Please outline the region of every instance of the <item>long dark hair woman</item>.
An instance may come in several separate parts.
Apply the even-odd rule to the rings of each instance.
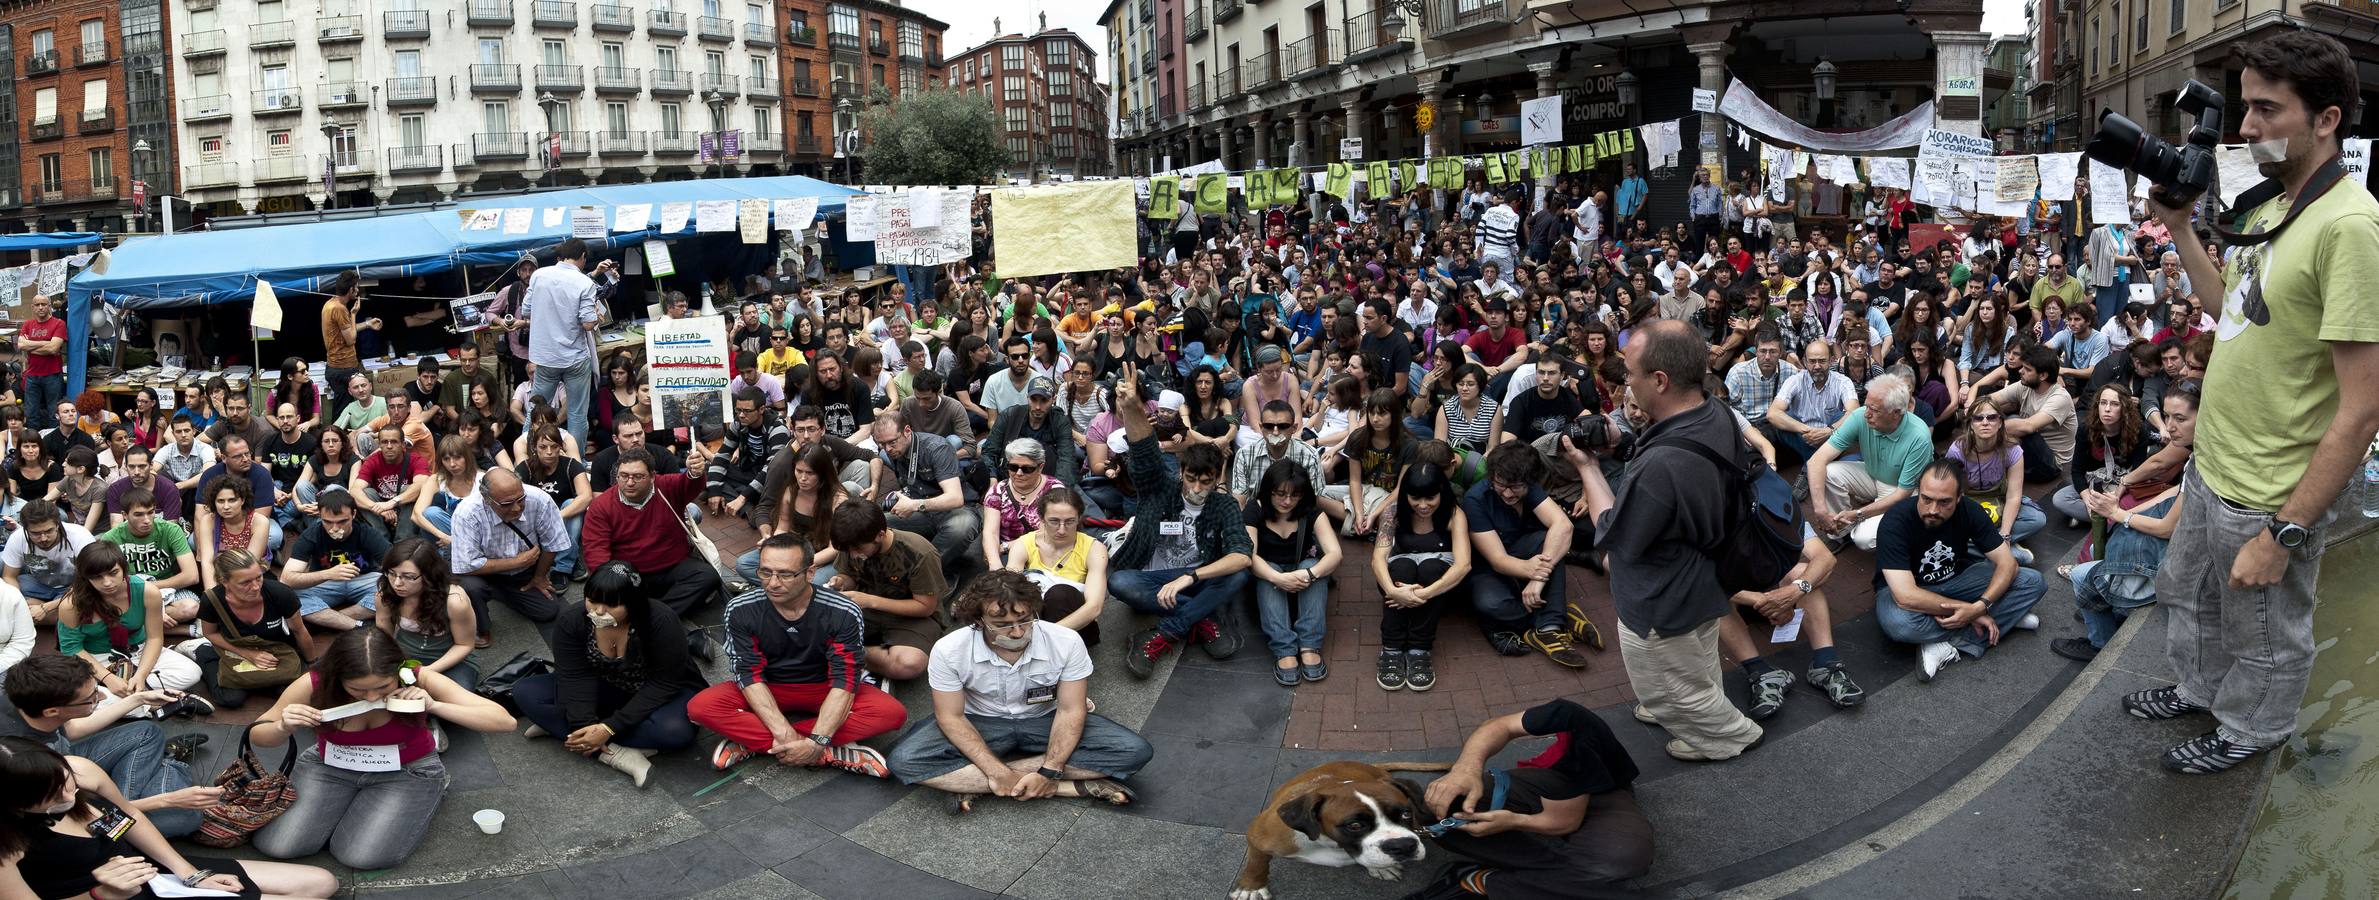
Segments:
[[[775,499],[773,531],[797,534],[810,542],[816,550],[811,560],[817,581],[822,582],[833,575],[838,553],[831,545],[830,519],[832,511],[845,500],[848,493],[838,478],[839,463],[832,450],[822,444],[815,444],[793,457],[791,469]],[[756,547],[739,558],[735,567],[747,583],[758,584],[759,551]]]
[[[524,736],[561,738],[567,750],[593,758],[629,776],[638,789],[647,785],[650,753],[680,750],[694,743],[697,731],[687,717],[687,704],[707,683],[688,653],[685,627],[668,605],[652,602],[653,589],[634,568],[616,560],[597,568],[586,584],[582,615],[559,616],[550,639],[555,671],[521,680],[513,692],[522,716],[532,723]]]
[[[463,685],[466,690],[477,687],[480,671],[472,652],[482,631],[480,614],[460,584],[452,584],[448,566],[436,542],[419,537],[397,541],[382,558],[374,624],[395,639],[411,658]]]
[[[92,897],[107,900],[159,897],[149,887],[150,880],[163,874],[196,887],[239,897],[329,898],[341,889],[337,876],[319,867],[276,862],[183,856],[127,798],[103,770],[89,759],[65,756],[33,739],[11,735],[0,739],[0,860],[14,860],[13,869],[31,895],[44,898]]]
[[[1254,497],[1247,499],[1243,514],[1255,552],[1252,567],[1262,626],[1276,662],[1275,681],[1286,687],[1326,678],[1328,671],[1323,651],[1331,576],[1343,555],[1336,532],[1321,514],[1318,495],[1304,466],[1291,458],[1273,461],[1264,472]]]
[[[1382,589],[1384,608],[1380,627],[1382,647],[1375,678],[1381,689],[1425,691],[1434,686],[1433,651],[1438,621],[1445,605],[1438,600],[1461,584],[1471,566],[1470,528],[1458,502],[1458,492],[1444,469],[1434,462],[1417,462],[1405,468],[1391,520],[1379,528],[1385,538],[1375,542],[1372,564],[1373,576]]]

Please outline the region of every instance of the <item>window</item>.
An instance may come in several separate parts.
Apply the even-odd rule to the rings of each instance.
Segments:
[[[869,27],[869,37],[871,46],[880,47],[885,43],[882,19],[870,19],[868,23]]]
[[[625,135],[629,130],[628,104],[623,101],[607,101],[605,105],[605,113],[606,131],[613,136]]]
[[[505,42],[499,38],[480,38],[478,42],[478,59],[481,64],[493,65],[503,63],[505,59]]]
[[[2186,28],[2187,0],[2170,0],[2169,19],[2169,32],[2176,35]]]
[[[34,122],[39,123],[55,122],[58,117],[57,101],[58,101],[57,89],[53,87],[44,87],[36,89],[35,100],[35,113]]]
[[[32,32],[32,54],[37,55],[53,52],[55,48],[55,38],[52,30],[44,29]]]
[[[763,56],[754,55],[747,58],[750,78],[755,81],[764,80],[772,76],[772,69],[767,58]]]
[[[261,0],[256,5],[257,21],[263,23],[284,21],[288,18],[285,5],[281,0]]]
[[[1046,42],[1044,52],[1046,63],[1051,66],[1070,66],[1070,52],[1071,48],[1069,42],[1061,39],[1053,39]]]
[[[859,15],[855,8],[836,4],[829,6],[828,11],[830,30],[832,34],[849,36],[855,38],[859,35]]]
[[[192,79],[192,95],[201,98],[217,97],[223,94],[222,77],[220,73],[209,72],[194,75]]]
[[[904,66],[899,69],[899,85],[901,93],[906,94],[915,92],[921,89],[919,79],[920,70],[914,67]]]
[[[1051,107],[1051,117],[1050,124],[1052,128],[1065,129],[1073,127],[1073,103],[1058,103]]]
[[[103,20],[93,19],[80,22],[80,29],[81,47],[97,49],[105,46],[105,28]]]
[[[813,77],[811,61],[804,59],[795,59],[794,64],[794,77],[798,80],[807,81]]]
[[[767,24],[767,14],[766,7],[757,3],[747,3],[747,23],[764,26]]]
[[[682,111],[679,103],[663,103],[660,108],[661,113],[662,133],[670,137],[678,137],[681,133],[681,123]]]
[[[757,138],[769,138],[774,134],[772,123],[777,119],[777,111],[771,107],[756,107],[751,108],[752,120],[752,135]]]
[[[704,16],[716,18],[720,15],[720,0],[702,0],[701,4],[702,12]]]
[[[705,51],[705,66],[704,73],[714,76],[724,75],[724,53],[720,51]]]
[[[803,10],[788,10],[788,16],[789,22],[788,29],[792,34],[797,34],[808,29],[807,12]]]
[[[1050,96],[1057,97],[1070,96],[1072,92],[1071,77],[1072,71],[1062,69],[1053,69],[1047,74],[1048,92]]]
[[[1019,75],[1008,75],[1003,78],[1004,100],[1012,102],[1021,102],[1025,100],[1025,76]]]
[[[2133,0],[2135,15],[2135,51],[2144,51],[2148,49],[2149,12],[2147,0]]]
[[[557,39],[547,39],[542,42],[542,60],[544,65],[551,66],[559,66],[566,65],[568,60],[567,47],[564,41]]]
[[[604,42],[600,48],[601,65],[606,69],[617,70],[625,68],[625,60],[624,45],[618,42]]]
[[[1018,159],[1026,159],[1029,149],[1029,142],[1027,138],[1020,136],[1013,136],[1008,139],[1008,147],[1011,157]]]
[[[1074,133],[1067,131],[1059,131],[1053,135],[1054,155],[1061,157],[1072,157],[1076,155],[1074,145]]]
[[[797,112],[797,134],[804,139],[814,138],[814,112],[805,110]]]
[[[661,46],[655,48],[655,58],[656,68],[661,71],[677,71],[677,50],[673,47]]]
[[[2090,25],[2090,59],[2089,68],[2092,73],[2096,73],[2099,68],[2100,60],[2098,46],[2098,37],[2102,30],[2099,20],[2093,19]]]
[[[41,183],[43,190],[53,192],[63,191],[64,184],[61,154],[52,153],[41,155]]]
[[[188,12],[188,33],[196,33],[216,30],[220,29],[216,10],[211,9]]]
[[[900,55],[908,57],[922,57],[923,43],[922,29],[917,23],[910,21],[901,21],[897,27]]]
[[[482,132],[493,134],[502,134],[510,131],[509,102],[500,100],[482,101]]]
[[[1025,130],[1029,127],[1028,109],[1022,106],[1006,106],[1004,110],[1007,130],[1012,132]]]
[[[1010,44],[1001,48],[1004,69],[1013,71],[1024,69],[1025,51],[1024,45],[1019,44]]]
[[[355,126],[339,126],[330,137],[330,152],[336,167],[352,169],[358,165],[356,133]]]
[[[399,145],[406,148],[425,148],[427,144],[426,129],[426,120],[424,115],[416,113],[401,116],[399,123]]]
[[[84,82],[83,117],[87,121],[107,118],[109,111],[107,81],[103,78]]]
[[[973,59],[969,58],[964,64],[963,68],[964,80],[968,82],[973,82],[975,71],[975,64]]]
[[[886,85],[886,73],[884,64],[871,64],[871,85],[878,87],[882,87]]]
[[[566,133],[573,130],[574,107],[571,101],[565,100],[558,103],[547,105],[547,125],[549,131]]]
[[[409,78],[420,77],[422,73],[421,64],[421,51],[415,49],[397,50],[395,56],[395,70],[398,77]]]

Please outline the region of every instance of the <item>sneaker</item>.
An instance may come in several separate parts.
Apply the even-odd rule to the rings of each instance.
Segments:
[[[1144,679],[1152,675],[1156,661],[1172,650],[1177,644],[1176,639],[1156,629],[1149,629],[1134,636],[1125,656],[1125,666],[1134,677]]]
[[[1637,704],[1631,708],[1631,714],[1635,720],[1645,724],[1658,727],[1661,723],[1641,705]]]
[[[2032,567],[2035,562],[2035,555],[2028,549],[2020,545],[2012,545],[2012,555],[2019,565],[2025,567]]]
[[[1298,669],[1300,675],[1305,682],[1318,682],[1326,679],[1329,672],[1328,665],[1326,661],[1309,665],[1301,664]]]
[[[1672,757],[1681,761],[1694,762],[1714,762],[1732,759],[1758,747],[1763,740],[1764,736],[1741,749],[1733,753],[1722,755],[1696,748],[1682,740],[1669,740],[1663,748]]]
[[[811,765],[835,768],[861,775],[881,779],[889,777],[888,763],[879,751],[856,743],[847,743],[830,747]]]
[[[1425,650],[1411,650],[1406,653],[1405,679],[1406,687],[1415,692],[1426,692],[1434,686],[1433,661],[1432,652]]]
[[[1604,651],[1605,641],[1599,629],[1589,617],[1575,605],[1571,605],[1566,608],[1565,615],[1568,632],[1574,642],[1586,645],[1597,651]]]
[[[2166,770],[2181,774],[2196,775],[2218,774],[2252,758],[2268,748],[2251,746],[2232,742],[2216,731],[2189,740],[2170,748],[2161,755],[2160,763]]]
[[[631,749],[607,743],[598,753],[598,761],[629,776],[636,788],[644,789],[650,774],[650,761],[644,754]]]
[[[215,706],[204,698],[194,693],[185,692],[182,697],[155,709],[152,718],[160,720],[171,718],[191,718],[214,714]]]
[[[1752,681],[1750,688],[1751,705],[1747,713],[1754,720],[1764,720],[1779,712],[1784,703],[1789,689],[1796,681],[1795,676],[1787,670],[1771,669]]]
[[[446,752],[450,746],[447,734],[439,721],[433,718],[430,723],[435,751],[441,753]]]
[[[2090,662],[2101,652],[2101,648],[2094,646],[2085,638],[2068,637],[2053,640],[2049,648],[2059,656],[2076,661]]]
[[[194,757],[198,749],[209,741],[209,736],[202,734],[183,734],[169,739],[165,742],[164,755],[168,759],[188,765]]]
[[[1829,701],[1838,708],[1845,709],[1863,704],[1864,692],[1848,674],[1844,665],[1838,662],[1827,666],[1814,666],[1809,669],[1806,676],[1809,684],[1825,693]]]
[[[2152,720],[2167,720],[2194,713],[2209,712],[2209,708],[2183,700],[2178,693],[2177,685],[2134,692],[2125,696],[2122,702],[2124,708],[2131,716]]]
[[[1530,648],[1518,632],[1494,632],[1489,638],[1491,645],[1498,654],[1505,656],[1516,656],[1525,655]]]
[[[1934,679],[1940,669],[1958,659],[1959,653],[1955,646],[1945,641],[1924,644],[1920,654],[1920,676],[1922,681],[1929,683]]]
[[[1465,879],[1482,867],[1474,864],[1458,863],[1448,867],[1436,878],[1416,891],[1403,895],[1398,900],[1467,900],[1478,896],[1464,886]]]
[[[2017,629],[2037,631],[2041,625],[2041,619],[2035,614],[2027,613],[2012,626]]]
[[[1793,482],[1794,499],[1796,503],[1805,503],[1810,501],[1810,487],[1807,468],[1804,466],[1797,472]]]
[[[1383,690],[1394,691],[1405,689],[1407,679],[1406,668],[1409,657],[1404,651],[1382,650],[1379,655],[1375,680]]]
[[[873,687],[879,690],[885,690],[885,683],[883,678],[878,674],[870,670],[863,669],[859,674],[859,679],[862,683]]]
[[[749,749],[730,739],[720,741],[714,749],[710,762],[716,770],[728,770],[748,759],[758,755],[757,751]]]
[[[1194,625],[1187,642],[1200,645],[1209,657],[1218,660],[1231,658],[1241,648],[1242,640],[1235,631],[1222,627],[1216,619],[1209,617]]]
[[[1560,629],[1547,627],[1533,630],[1527,633],[1525,640],[1529,646],[1542,652],[1553,661],[1570,668],[1585,668],[1588,664],[1587,658],[1574,646],[1568,633]]]

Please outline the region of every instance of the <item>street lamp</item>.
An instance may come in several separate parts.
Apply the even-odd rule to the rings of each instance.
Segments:
[[[724,177],[724,118],[727,101],[714,87],[704,99],[713,113],[713,161],[719,168],[720,177]]]
[[[837,155],[843,159],[844,177],[844,184],[848,185],[852,179],[852,157],[855,153],[856,147],[855,135],[857,130],[854,122],[850,128],[842,128],[843,123],[852,113],[853,103],[846,97],[836,101]]]
[[[540,142],[539,155],[544,164],[544,171],[539,179],[540,186],[550,186],[550,176],[558,166],[560,156],[556,124],[558,111],[563,102],[550,92],[543,92],[536,98],[544,114],[547,131],[545,140]]]
[[[149,161],[154,149],[144,140],[137,140],[131,149],[134,159],[134,179],[136,184],[142,181],[141,173],[149,169]],[[145,199],[137,202],[134,215],[136,223],[141,229],[145,230],[147,214]]]
[[[327,208],[334,210],[338,208],[336,169],[338,142],[344,131],[335,120],[325,118],[320,129],[326,140],[326,151],[323,169],[324,184]]]
[[[1837,67],[1827,58],[1821,57],[1811,72],[1814,90],[1819,104],[1817,127],[1825,128],[1833,125],[1833,107],[1836,96],[1837,78]]]
[[[1392,0],[1389,4],[1378,11],[1386,14],[1379,27],[1385,32],[1388,43],[1400,40],[1402,33],[1407,26],[1407,20],[1417,23],[1422,15],[1422,0]]]
[[[1639,78],[1630,70],[1622,70],[1614,79],[1614,85],[1618,100],[1622,107],[1626,123],[1631,127],[1638,125],[1638,112],[1637,107],[1640,96]]]

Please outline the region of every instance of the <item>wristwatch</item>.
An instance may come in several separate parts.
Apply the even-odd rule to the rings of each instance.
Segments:
[[[1805,595],[1814,592],[1814,585],[1809,581],[1805,579],[1794,579],[1791,583],[1800,593]]]
[[[1036,773],[1048,780],[1055,781],[1062,780],[1063,771],[1044,766],[1037,768]]]
[[[823,748],[833,746],[833,741],[831,736],[823,733],[813,733],[807,737],[812,742]]]
[[[2278,545],[2285,549],[2292,550],[2301,549],[2310,539],[2310,530],[2304,526],[2283,521],[2275,516],[2267,527]]]

